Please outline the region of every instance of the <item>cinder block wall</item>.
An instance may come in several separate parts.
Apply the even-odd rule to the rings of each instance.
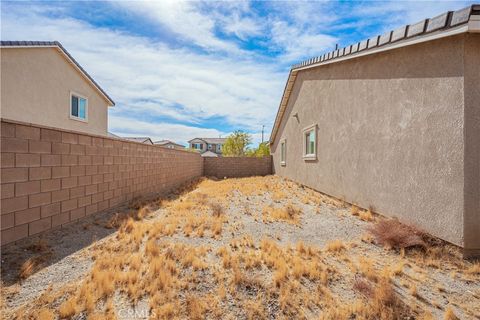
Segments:
[[[20,123],[16,123],[2,119],[1,126],[1,239],[2,245],[63,225],[116,206],[139,196],[167,191],[203,174],[203,160],[199,154],[185,151],[152,146],[110,138]]]
[[[204,175],[208,177],[226,178],[254,176],[262,176],[272,174],[272,156],[262,157],[263,158],[251,157],[204,157]]]

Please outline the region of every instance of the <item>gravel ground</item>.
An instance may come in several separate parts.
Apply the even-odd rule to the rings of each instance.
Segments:
[[[227,218],[220,238],[187,236],[179,232],[163,239],[178,243],[184,243],[195,247],[204,246],[211,248],[206,260],[220,263],[215,253],[221,247],[230,245],[232,240],[248,236],[252,238],[256,246],[265,238],[272,238],[281,246],[294,246],[300,241],[309,246],[323,248],[332,241],[341,240],[347,250],[341,254],[325,254],[322,259],[335,272],[327,285],[338,303],[345,303],[362,297],[351,287],[358,272],[352,271],[362,258],[369,258],[378,272],[386,267],[392,268],[400,263],[405,263],[404,271],[392,279],[395,290],[402,300],[418,314],[427,310],[436,318],[442,318],[448,307],[461,319],[480,319],[480,275],[464,273],[473,264],[461,260],[459,249],[442,243],[450,254],[449,259],[444,261],[442,257],[432,260],[422,253],[402,255],[397,251],[381,248],[365,237],[366,228],[382,218],[378,216],[372,221],[365,221],[351,214],[350,206],[309,189],[277,177],[271,176],[262,178],[233,179],[242,185],[257,184],[277,186],[272,190],[267,187],[265,192],[246,191],[233,189],[228,199],[222,204]],[[129,212],[129,207],[123,207],[72,224],[44,235],[5,247],[1,255],[2,294],[3,298],[2,309],[5,318],[12,317],[19,310],[35,311],[35,302],[46,292],[68,292],[68,286],[74,287],[88,275],[94,263],[92,256],[102,245],[114,242],[118,232],[115,228],[106,228],[113,215]],[[118,319],[148,319],[148,297],[142,297],[134,307],[123,294],[116,292],[113,299]],[[268,206],[280,208],[290,204],[301,210],[299,224],[276,220],[269,223],[262,220],[262,211]],[[19,267],[30,258],[39,256],[45,259],[27,279],[19,280]],[[226,300],[222,304],[237,318],[245,318],[245,312],[241,304],[227,293]],[[215,288],[209,281],[211,269],[198,276],[197,292],[211,293]],[[156,207],[152,204],[153,212],[144,222],[153,224],[166,216],[171,209],[163,206]],[[276,318],[279,308],[278,302],[273,298],[265,307],[270,318]],[[271,277],[271,271],[266,267],[252,273],[252,277],[262,279]],[[307,318],[317,318],[320,310],[304,310]],[[199,192],[209,193],[200,187],[176,200],[172,197],[171,202],[180,201],[183,197]],[[255,300],[256,288],[251,288],[242,294]],[[52,303],[53,309],[66,299],[61,297]],[[303,284],[307,287],[313,285],[304,280]],[[412,292],[412,283],[416,288],[416,292]],[[38,248],[40,242],[44,248]]]

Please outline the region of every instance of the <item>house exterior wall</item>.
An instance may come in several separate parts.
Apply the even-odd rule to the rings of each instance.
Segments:
[[[175,144],[171,143],[167,143],[167,144],[161,146],[172,149],[184,150],[185,148],[182,146]]]
[[[64,225],[82,218],[114,207],[139,196],[166,192],[192,179],[203,175],[203,160],[199,153],[170,149],[118,139],[86,134],[70,131],[2,120],[1,125],[1,218],[0,229],[2,245]]]
[[[56,48],[45,47],[41,48],[1,48],[1,117],[7,119],[94,134],[107,136],[107,115],[108,103],[98,92],[62,55]],[[70,91],[72,91],[88,98],[88,122],[70,119]]]
[[[373,207],[375,211],[415,225],[445,240],[472,250],[480,248],[478,180],[479,174],[479,98],[478,35],[463,34],[309,69],[299,72],[277,135],[272,145],[273,165],[275,173],[365,208]],[[317,128],[317,159],[309,162],[303,159],[303,129],[315,124]],[[280,142],[286,139],[286,166],[280,165]],[[467,114],[472,118],[465,122]]]
[[[204,175],[208,177],[215,177],[221,179],[226,178],[233,178],[255,176],[263,176],[272,174],[272,159],[271,155],[266,157],[204,157]]]
[[[465,72],[464,79],[465,110],[464,111],[465,127],[464,131],[465,139],[464,157],[465,157],[464,167],[465,177],[464,186],[465,190],[464,197],[464,231],[467,256],[480,256],[480,150],[480,34],[467,34],[465,41],[464,54],[464,68]]]
[[[198,139],[194,139],[189,142],[191,150],[192,149],[194,149],[193,146],[193,144],[202,144],[202,148],[200,149],[195,149],[196,150],[200,150],[198,151],[203,152],[207,151],[207,145],[205,141]]]

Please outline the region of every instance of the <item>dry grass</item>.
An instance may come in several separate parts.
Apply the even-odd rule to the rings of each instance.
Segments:
[[[35,317],[39,320],[53,320],[55,319],[55,315],[52,311],[48,309],[43,308],[39,310],[37,316]]]
[[[61,304],[59,310],[59,316],[62,318],[70,318],[77,314],[77,301],[75,297],[71,297]]]
[[[425,248],[426,244],[422,237],[423,233],[413,227],[405,225],[394,219],[390,220],[383,219],[368,229],[375,238],[377,243],[386,247],[398,249],[420,246]]]
[[[264,223],[292,224],[288,229],[302,231],[302,211],[297,205],[300,199],[302,208],[327,205],[336,207],[345,206],[343,202],[286,181],[271,177],[214,181],[204,179],[184,187],[171,196],[161,199],[162,209],[151,215],[149,203],[139,199],[134,200],[127,214],[118,213],[109,220],[106,226],[119,229],[110,240],[92,250],[93,265],[86,276],[68,291],[52,290],[34,302],[37,308],[35,314],[26,309],[20,318],[62,318],[116,319],[114,302],[119,296],[134,307],[144,298],[152,312],[160,319],[211,319],[230,318],[263,319],[267,318],[302,319],[310,318],[331,319],[383,319],[432,318],[431,314],[420,306],[406,307],[392,285],[404,284],[402,296],[409,291],[414,296],[422,275],[416,268],[440,263],[449,253],[432,248],[411,252],[407,255],[393,251],[384,251],[371,245],[370,240],[365,242],[340,239],[329,241],[322,250],[314,245],[315,240],[276,232],[260,233],[245,229],[247,222],[232,218],[232,207],[248,208],[247,218],[252,221],[261,212]],[[411,229],[393,230],[398,224],[380,222],[371,227],[377,243],[395,248],[405,248],[411,246],[413,234],[423,241],[422,235]],[[457,273],[477,279],[480,268],[478,264],[458,264]],[[368,222],[374,220],[372,211],[364,211],[353,205],[350,213]],[[35,271],[35,264],[30,262],[24,266],[26,276]],[[265,194],[265,202],[241,202]],[[337,293],[352,290],[348,299]],[[44,245],[39,243],[34,251],[42,252]],[[427,288],[422,284],[422,295]]]
[[[359,218],[364,221],[368,221],[370,222],[375,220],[375,219],[371,210],[370,209],[366,211],[360,211],[359,214]]]
[[[372,297],[374,293],[374,289],[373,287],[367,280],[357,277],[354,282],[353,289],[361,294],[366,298],[368,299]]]
[[[344,243],[340,240],[336,239],[338,240],[334,240],[326,244],[325,249],[326,251],[331,252],[339,252],[344,250],[345,248],[345,247]]]
[[[213,216],[215,217],[219,217],[224,214],[224,209],[222,205],[218,203],[211,203],[210,206],[212,213]]]
[[[299,224],[302,211],[291,203],[287,203],[287,206],[275,208],[277,207],[268,206],[264,207],[262,211],[263,221],[266,222],[278,221],[282,221],[293,224]]]
[[[18,273],[18,278],[22,280],[25,280],[41,268],[44,262],[48,260],[51,255],[51,252],[47,252],[28,259],[23,262],[20,267]]]
[[[447,308],[444,315],[444,320],[459,320],[459,319],[455,314],[452,308],[451,307],[447,307]]]

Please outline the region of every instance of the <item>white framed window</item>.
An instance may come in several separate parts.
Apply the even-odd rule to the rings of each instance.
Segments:
[[[192,145],[193,149],[195,149],[199,150],[203,149],[203,144],[201,143],[193,143]]]
[[[317,158],[317,125],[315,124],[304,129],[303,132],[303,158],[306,160],[316,160]]]
[[[76,120],[86,122],[88,121],[88,98],[74,92],[70,92],[70,118]]]
[[[286,139],[284,139],[280,141],[280,151],[281,159],[280,164],[283,166],[287,165],[286,164]]]
[[[208,148],[208,150],[211,150],[212,149],[212,145],[211,144],[207,144]]]

